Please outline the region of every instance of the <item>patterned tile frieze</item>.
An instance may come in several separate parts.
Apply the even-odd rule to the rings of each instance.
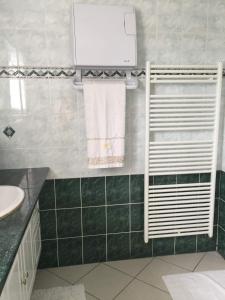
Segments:
[[[73,67],[24,67],[16,66],[8,67],[0,66],[0,78],[65,78],[70,78],[76,76],[76,69]],[[126,71],[122,69],[111,69],[107,70],[97,69],[91,69],[87,70],[85,68],[82,72],[82,76],[88,78],[126,78]],[[131,70],[131,74],[133,77],[137,77],[141,79],[145,77],[145,68],[135,69]],[[176,75],[180,75],[182,73],[178,72]],[[223,75],[225,77],[225,70]],[[168,76],[171,73],[167,73]]]
[[[0,78],[70,78],[76,76],[76,69],[73,67],[65,67],[67,68],[61,67],[24,67],[16,66],[8,67],[0,66]],[[106,70],[94,69],[92,70],[82,70],[82,76],[88,78],[125,78],[126,74],[125,70],[116,70],[114,69],[110,70]],[[135,69],[130,72],[133,77],[144,78],[145,76],[145,69]]]

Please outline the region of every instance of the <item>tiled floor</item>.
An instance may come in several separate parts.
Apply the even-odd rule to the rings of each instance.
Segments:
[[[210,270],[225,269],[225,261],[217,252],[210,252],[206,253],[184,254],[173,256],[168,256],[120,261],[102,263],[50,269],[42,270],[38,271],[34,289],[69,285],[74,284],[79,282],[84,284],[86,291],[87,300],[110,300],[114,299],[123,300],[167,300],[171,299],[166,287],[162,279],[162,275],[188,272],[192,272]]]

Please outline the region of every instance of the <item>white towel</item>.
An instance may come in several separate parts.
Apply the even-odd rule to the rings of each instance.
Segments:
[[[225,270],[220,270],[218,271],[209,271],[203,272],[189,273],[170,275],[163,276],[163,279],[171,295],[173,300],[225,300]]]
[[[106,80],[104,81],[84,81],[84,88],[85,115],[86,123],[87,146],[88,154],[88,168],[103,168],[122,167],[124,163],[125,116],[126,96],[126,87],[124,81],[112,81]]]

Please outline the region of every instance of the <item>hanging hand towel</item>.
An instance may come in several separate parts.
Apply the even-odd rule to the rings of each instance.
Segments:
[[[84,81],[84,88],[85,115],[86,125],[87,144],[88,156],[88,168],[103,168],[122,167],[124,163],[124,149],[125,127],[125,116],[126,94],[126,87],[124,81],[110,81],[107,80],[103,81]]]

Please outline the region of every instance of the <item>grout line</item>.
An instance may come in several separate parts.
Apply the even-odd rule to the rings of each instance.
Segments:
[[[131,232],[127,231],[129,232],[122,232],[114,233],[100,234],[86,235],[74,236],[62,237],[58,238],[58,240],[73,239],[87,237],[96,237],[110,235],[128,234]],[[42,241],[52,241],[57,239],[54,238],[51,238],[47,239],[42,239]],[[141,231],[132,231],[131,233],[143,233],[143,230],[139,230]]]
[[[53,275],[59,279],[62,280],[67,283],[71,285],[72,283],[73,285],[73,283],[66,279],[57,274],[56,274],[52,271],[50,270],[51,268],[47,269],[42,269],[45,271],[46,271],[52,275]],[[58,266],[57,270],[59,268]]]
[[[106,265],[108,267],[120,272],[121,273],[132,278],[136,277],[134,276],[133,276],[123,271],[122,270],[110,265],[109,263],[112,262],[112,263],[117,261],[108,261],[106,262],[102,262],[102,264]]]
[[[43,209],[39,211],[45,211],[60,210],[58,211],[63,210],[67,210],[82,209],[93,208],[104,207],[108,206],[106,207],[122,206],[125,206],[130,204],[133,205],[144,204],[144,202],[137,202],[131,203],[127,202],[127,203],[109,204],[100,205],[84,206],[71,207],[67,208],[69,207],[62,208],[48,209]]]
[[[132,223],[130,222],[132,222],[131,215],[131,175],[129,175],[129,254],[131,258],[131,234]]]
[[[85,274],[79,278],[79,279],[72,283],[74,284],[78,283],[78,282],[90,273],[94,270],[99,266],[100,266],[101,263],[96,263],[96,266],[95,266]],[[75,266],[76,268],[76,265]]]
[[[80,214],[81,212],[81,233],[82,249],[82,264],[84,264],[84,243],[83,236],[84,238],[83,233],[83,223],[82,210],[83,212],[82,208],[83,206],[82,191],[82,180],[80,177],[80,198],[81,210]]]
[[[162,258],[165,256],[160,256],[156,257],[156,258],[166,263],[177,267],[186,271],[191,272],[193,272],[189,269],[184,267],[177,264],[173,262],[169,262],[166,260]],[[175,254],[177,255],[192,254],[196,254],[194,253],[185,253],[181,254]],[[172,256],[171,254],[170,256]]]
[[[105,243],[106,243],[105,245],[106,249],[105,247],[106,251],[106,255],[105,258],[107,262],[108,259],[108,236],[107,238],[108,232],[108,226],[107,221],[108,223],[107,212],[107,185],[106,181],[107,179],[105,175],[105,215],[106,229],[106,233],[105,237],[106,235]]]
[[[85,293],[89,295],[95,299],[97,300],[101,300],[101,299],[97,297],[89,292],[88,293],[85,289]]]
[[[207,252],[206,252],[199,261],[194,268],[192,272],[194,272],[196,269],[200,264],[206,255]]]
[[[134,276],[131,277],[134,278],[132,280],[128,282],[128,284],[124,286],[124,288],[120,291],[116,295],[113,299],[113,300],[117,298],[134,280],[138,280],[137,276],[146,268],[148,267],[146,266],[149,266],[153,260],[153,258],[149,258],[150,260],[150,262],[146,265]],[[132,276],[128,274],[114,267],[110,266],[112,268],[118,271],[120,271],[120,272],[129,276]]]
[[[198,253],[198,235],[196,235],[196,253]]]
[[[57,209],[56,211],[57,203],[56,204],[57,200],[56,189],[56,184],[54,179],[54,190],[55,206],[55,212],[56,228],[56,244],[57,248],[56,246],[57,258],[57,265],[59,268],[59,253],[58,238],[58,229],[57,214]]]

